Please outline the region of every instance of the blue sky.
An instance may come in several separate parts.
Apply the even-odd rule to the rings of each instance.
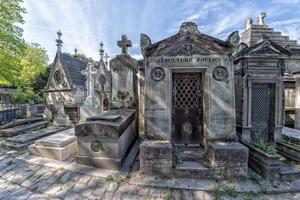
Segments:
[[[198,28],[202,32],[221,39],[226,39],[226,36],[233,31],[237,30],[241,33],[244,29],[246,19],[251,17],[256,24],[256,18],[261,11],[267,12],[267,16],[265,19],[266,24],[280,31],[294,39],[300,40],[300,0],[277,0],[249,1],[243,0],[227,1],[225,0],[221,1],[213,0],[209,1],[197,0],[24,0],[24,6],[28,12],[24,16],[25,24],[23,25],[24,33],[24,37],[27,42],[37,42],[47,49],[51,63],[56,51],[56,46],[55,42],[57,30],[61,30],[63,34],[63,51],[72,53],[75,47],[82,53],[99,61],[99,44],[101,40],[104,44],[104,48],[111,58],[122,51],[117,47],[117,40],[120,40],[122,34],[126,34],[134,46],[128,50],[132,57],[141,58],[139,45],[140,33],[144,33],[150,36],[153,43],[178,32],[180,24],[184,21],[193,21],[198,24]]]

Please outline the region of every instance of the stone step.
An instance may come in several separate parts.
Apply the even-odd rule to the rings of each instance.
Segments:
[[[43,117],[33,117],[35,118],[20,119],[16,119],[2,126],[0,126],[0,130],[5,129],[7,129],[15,126],[27,124],[36,122],[41,121],[45,120],[44,119]]]
[[[187,178],[208,179],[212,177],[213,173],[213,169],[206,167],[200,162],[192,161],[183,161],[181,162],[175,166],[174,173],[176,178]]]
[[[175,156],[177,160],[184,161],[200,161],[203,157],[204,153],[202,148],[201,147],[197,147],[181,146],[175,146]]]
[[[141,139],[138,139],[132,147],[128,155],[123,162],[120,171],[129,172],[133,167],[138,154],[139,154],[139,148],[141,141]]]
[[[300,170],[294,167],[290,166],[284,166],[280,168],[282,169],[281,170],[279,174],[281,179],[284,180],[296,180],[300,179]]]
[[[37,130],[43,128],[47,125],[48,122],[44,121],[41,121],[37,122],[30,124],[21,125],[5,129],[1,130],[0,131],[0,136],[9,137],[15,136],[20,134],[27,133],[31,131]]]
[[[69,127],[58,127],[52,126],[46,128],[34,131],[22,135],[14,136],[16,137],[7,138],[6,141],[5,146],[19,150],[21,150],[26,148],[31,144],[32,144],[37,140],[44,137],[60,132],[65,130]]]

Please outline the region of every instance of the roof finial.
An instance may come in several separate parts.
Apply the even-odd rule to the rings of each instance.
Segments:
[[[56,43],[57,47],[57,52],[61,53],[61,49],[63,42],[61,38],[62,34],[60,30],[57,32],[58,38],[56,40],[57,45]]]
[[[104,43],[100,42],[100,51],[99,49],[100,56],[100,60],[103,60],[104,51],[103,48],[103,44]]]
[[[126,54],[124,55],[128,54],[128,47],[132,47],[132,44],[130,40],[129,41],[126,35],[122,35],[122,39],[119,41],[117,41],[117,45],[121,48],[122,48],[122,54]]]
[[[106,52],[104,57],[105,59],[105,64],[107,67],[108,63],[108,59],[110,56],[109,57],[107,53]]]
[[[266,16],[266,12],[261,12],[259,16],[257,18],[258,23],[259,21],[259,25],[265,25],[264,19]]]
[[[74,50],[74,54],[77,55],[78,51],[78,49],[76,47]]]

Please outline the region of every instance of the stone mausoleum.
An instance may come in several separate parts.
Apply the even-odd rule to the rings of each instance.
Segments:
[[[203,178],[213,177],[218,178],[235,178],[245,177],[247,173],[248,149],[237,141],[235,126],[235,107],[234,86],[234,73],[232,59],[232,54],[239,41],[239,36],[237,32],[231,33],[225,42],[221,40],[199,32],[195,23],[186,22],[181,25],[179,32],[175,35],[153,44],[146,34],[141,34],[141,47],[145,62],[145,132],[146,140],[140,145],[140,152],[141,172],[147,174],[156,174],[164,176],[194,177]]]

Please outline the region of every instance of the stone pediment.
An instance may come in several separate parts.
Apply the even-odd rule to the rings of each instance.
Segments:
[[[141,34],[141,41],[140,41],[142,53],[143,53],[144,57],[163,56],[187,56],[198,55],[221,54],[231,54],[232,43],[236,38],[236,34],[231,34],[231,35],[228,41],[223,41],[218,39],[202,33],[197,30],[197,25],[191,22],[186,22],[182,24],[178,33],[174,35],[153,44],[152,45],[151,40],[146,34]]]
[[[183,56],[202,55],[206,55],[213,54],[214,52],[207,50],[209,49],[201,48],[201,45],[197,45],[196,43],[188,42],[183,42],[185,43],[178,44],[165,48],[158,50],[155,55],[158,56],[162,55],[169,56]]]
[[[284,48],[273,42],[267,38],[263,38],[263,40],[257,44],[251,47],[247,47],[247,45],[246,45],[239,49],[240,45],[237,48],[237,52],[236,57],[243,56],[247,56],[252,57],[250,56],[257,57],[255,56],[274,57],[283,57],[288,56],[292,53],[290,51]]]
[[[251,52],[250,55],[281,55],[281,52],[275,49],[268,46],[264,46],[266,47],[263,47]]]

